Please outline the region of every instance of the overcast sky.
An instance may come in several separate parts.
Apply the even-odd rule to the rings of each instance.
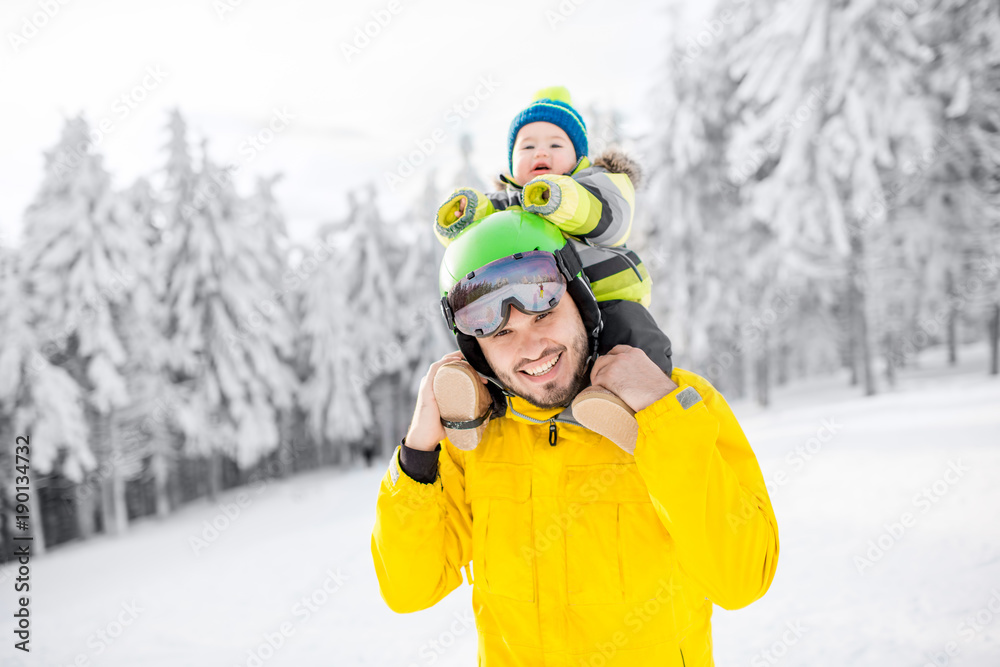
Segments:
[[[2,153],[0,167],[0,242],[15,243],[20,233],[22,215],[41,183],[44,154],[58,139],[64,119],[82,112],[99,133],[94,137],[118,188],[142,175],[155,179],[164,165],[167,111],[177,105],[187,117],[194,142],[206,139],[214,161],[238,165],[237,179],[246,194],[258,174],[284,173],[277,192],[294,238],[305,239],[318,224],[344,214],[346,191],[373,182],[380,187],[385,216],[393,218],[437,166],[440,184],[450,186],[455,171],[458,137],[467,130],[476,138],[476,163],[486,177],[506,166],[506,126],[538,88],[559,83],[568,87],[578,108],[617,106],[636,130],[656,116],[647,101],[656,71],[663,68],[669,24],[665,3],[586,0],[509,0],[499,5],[451,0],[364,0],[356,2],[289,0],[175,0],[168,2],[109,0],[3,0],[0,21],[4,36],[0,58]],[[392,193],[385,180],[410,156],[423,162]]]

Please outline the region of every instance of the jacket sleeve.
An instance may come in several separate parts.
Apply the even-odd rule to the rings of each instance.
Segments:
[[[629,177],[622,173],[611,173],[598,169],[588,169],[576,176],[556,175],[545,175],[537,177],[524,186],[522,197],[523,208],[527,211],[536,213],[557,226],[566,233],[581,238],[587,238],[596,245],[607,246],[620,246],[626,242],[630,234],[634,211],[634,188]]]
[[[674,376],[679,385],[677,389],[636,415],[640,429],[634,456],[659,517],[672,536],[680,566],[704,589],[710,600],[726,609],[742,608],[764,595],[774,578],[779,550],[777,523],[755,455],[725,399],[706,380],[680,369]]]
[[[435,604],[458,586],[462,582],[461,568],[472,560],[472,512],[464,499],[464,473],[459,456],[450,443],[444,442],[441,449],[438,478],[432,484],[421,484],[410,478],[402,469],[399,462],[400,447],[394,453],[389,468],[381,482],[376,505],[376,518],[371,541],[372,554],[382,597],[393,611],[404,613],[425,609]]]

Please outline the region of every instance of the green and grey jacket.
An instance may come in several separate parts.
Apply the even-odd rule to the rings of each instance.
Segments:
[[[504,176],[505,189],[485,194],[470,188],[456,189],[438,211],[435,223],[435,234],[446,247],[464,228],[490,214],[507,209],[521,209],[537,214],[560,228],[578,251],[587,277],[598,301],[621,299],[636,302],[648,307],[650,302],[651,280],[646,268],[636,253],[626,247],[634,215],[635,188],[641,175],[640,167],[620,150],[608,149],[592,163],[587,157],[582,157],[569,175],[546,174],[533,179],[522,187]],[[455,215],[462,197],[467,200],[464,214],[456,220]]]

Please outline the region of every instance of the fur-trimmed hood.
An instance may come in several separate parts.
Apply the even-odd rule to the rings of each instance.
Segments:
[[[643,176],[643,171],[638,162],[626,154],[624,150],[617,146],[609,146],[599,155],[590,161],[592,167],[598,167],[613,173],[625,173],[631,181],[634,188],[639,189]],[[493,182],[496,190],[504,190],[511,186],[497,177]],[[509,174],[503,174],[507,179],[513,180]]]

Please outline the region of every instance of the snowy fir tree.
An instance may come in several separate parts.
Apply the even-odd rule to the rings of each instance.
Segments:
[[[247,217],[247,211],[232,183],[232,172],[211,162],[203,145],[203,161],[197,172],[191,164],[183,123],[177,115],[171,119],[166,197],[167,224],[165,246],[167,273],[165,277],[166,335],[172,345],[171,362],[174,380],[185,387],[185,398],[177,416],[186,437],[185,445],[189,453],[210,457],[209,485],[213,494],[221,489],[223,456],[245,467],[278,448],[278,411],[292,406],[295,379],[285,359],[291,356],[289,321],[274,298],[279,286],[272,283],[273,275],[261,250],[263,234]]]
[[[855,360],[868,394],[875,393],[873,346],[879,336],[871,317],[878,306],[873,273],[895,264],[889,257],[893,227],[902,202],[886,187],[902,164],[929,148],[934,126],[925,106],[913,91],[928,52],[914,35],[914,21],[893,3],[835,5],[825,0],[775,4],[766,17],[757,17],[735,48],[730,50],[731,72],[739,82],[735,96],[739,117],[728,152],[733,165],[746,165],[738,176],[746,179],[744,199],[752,215],[773,229],[781,246],[789,246],[798,238],[820,247],[827,245],[844,258]]]
[[[309,418],[310,431],[321,447],[320,452],[331,451],[333,460],[344,460],[346,444],[362,440],[373,425],[372,407],[367,394],[363,360],[364,330],[372,324],[361,322],[351,315],[348,286],[351,274],[358,270],[357,263],[359,256],[354,249],[363,230],[349,224],[343,225],[329,225],[320,230],[318,247],[324,251],[308,256],[299,264],[298,275],[303,276],[301,311],[302,353],[306,361],[307,374],[303,381],[300,400]],[[353,204],[347,221],[355,220],[359,212]]]
[[[101,481],[105,530],[124,532],[127,522],[124,494],[126,477],[130,471],[122,462],[134,458],[134,452],[125,450],[115,413],[129,403],[126,364],[138,350],[130,350],[128,337],[143,316],[136,292],[137,274],[144,270],[145,244],[140,228],[122,213],[117,194],[112,191],[109,177],[88,138],[89,127],[82,118],[68,120],[59,143],[47,156],[45,175],[41,188],[26,213],[23,251],[25,289],[32,326],[44,342],[41,350],[51,361],[66,368],[85,391],[91,418],[91,443],[103,471]]]
[[[0,478],[0,494],[6,499],[0,505],[14,507],[14,487],[12,475],[15,470],[14,443],[17,435],[24,435],[30,448],[30,473],[33,478],[58,472],[75,482],[82,482],[87,472],[95,469],[97,463],[87,439],[88,431],[80,385],[64,369],[52,364],[39,350],[34,333],[29,325],[29,313],[22,297],[23,288],[15,256],[10,252],[0,255],[0,430],[4,443],[12,443],[0,449],[0,460],[4,465]],[[45,536],[40,529],[41,521],[35,520],[33,553],[42,553],[45,549]],[[42,517],[36,492],[30,495],[32,517]]]

